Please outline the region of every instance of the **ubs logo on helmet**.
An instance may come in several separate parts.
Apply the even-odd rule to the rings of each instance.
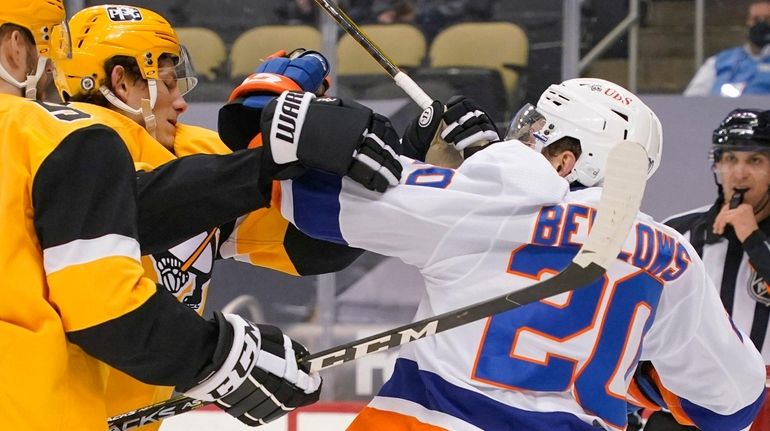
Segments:
[[[108,17],[112,21],[118,22],[135,21],[142,21],[142,14],[137,8],[125,6],[111,6],[107,8]]]
[[[603,94],[627,106],[633,102],[633,99],[622,94],[617,90],[613,88],[608,88],[604,90]]]

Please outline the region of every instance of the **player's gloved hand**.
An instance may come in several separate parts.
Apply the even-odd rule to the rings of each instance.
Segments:
[[[357,103],[328,97],[318,99],[311,93],[284,92],[281,96],[266,106],[261,117],[261,127],[263,138],[263,172],[270,175],[272,179],[288,179],[300,175],[308,168],[330,172],[340,176],[347,176],[370,190],[382,191],[399,183],[402,167],[398,158],[400,147],[398,136],[388,119]]]
[[[499,136],[493,121],[474,101],[463,96],[453,96],[445,106],[439,101],[434,101],[431,106],[425,109],[418,118],[413,121],[407,126],[402,142],[405,156],[419,160],[450,167],[457,167],[462,161],[462,153],[466,148],[486,145],[487,143],[499,141]]]
[[[223,142],[234,151],[246,148],[253,148],[261,145],[261,138],[256,138],[259,134],[259,119],[262,110],[271,101],[285,91],[309,91],[321,96],[329,87],[330,83],[327,77],[329,70],[328,60],[319,52],[297,49],[289,53],[282,50],[271,55],[257,68],[256,72],[250,75],[231,92],[227,104],[220,108],[218,130]]]
[[[256,73],[269,73],[281,75],[290,79],[294,82],[304,91],[312,92],[319,96],[323,95],[330,85],[328,78],[329,64],[325,56],[316,51],[299,48],[287,53],[284,49],[271,55],[262,63],[256,68]]]
[[[299,343],[290,339],[274,326],[254,324],[236,315],[215,312],[215,319],[219,326],[220,335],[211,366],[201,372],[197,386],[179,389],[187,396],[204,401],[214,402],[228,413],[248,426],[258,426],[271,421],[298,407],[311,404],[318,400],[321,386],[321,379],[318,373],[309,373],[306,366],[297,363],[297,357],[307,356],[307,350]]]
[[[472,99],[462,96],[454,96],[447,103],[443,117],[446,127],[440,134],[442,139],[455,147],[458,151],[462,151],[472,146],[500,141],[497,129],[494,123],[485,111]]]

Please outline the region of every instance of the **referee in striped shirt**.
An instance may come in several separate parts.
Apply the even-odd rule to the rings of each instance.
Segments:
[[[724,307],[731,316],[736,326],[749,336],[763,356],[766,364],[770,364],[770,290],[770,189],[770,111],[750,109],[736,109],[729,114],[714,132],[711,153],[719,196],[714,204],[672,217],[664,222],[687,237],[704,262],[706,269],[714,284],[719,290]],[[649,419],[645,431],[691,430],[696,428],[678,425],[669,414],[656,412]],[[766,401],[751,431],[770,430],[770,402]]]

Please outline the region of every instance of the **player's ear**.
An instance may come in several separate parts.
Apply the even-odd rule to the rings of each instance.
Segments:
[[[565,150],[559,154],[552,162],[558,174],[563,177],[569,174],[573,169],[575,165],[576,161],[575,154],[569,150]]]
[[[5,38],[1,41],[5,46],[2,51],[4,63],[10,67],[11,73],[14,73],[13,70],[19,69],[23,70],[26,64],[23,54],[29,51],[26,40],[20,30],[14,30],[6,34]]]
[[[110,76],[111,86],[115,95],[125,103],[128,99],[128,90],[130,82],[128,80],[128,75],[126,70],[122,65],[117,65],[111,70]]]

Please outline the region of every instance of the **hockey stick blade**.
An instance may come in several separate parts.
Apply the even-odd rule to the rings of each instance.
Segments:
[[[624,141],[617,144],[609,154],[603,190],[596,217],[586,242],[566,269],[550,278],[514,292],[392,329],[361,339],[315,353],[299,359],[300,363],[309,363],[311,371],[319,371],[430,336],[481,319],[588,285],[603,276],[620,252],[639,210],[645,187],[648,169],[648,160],[645,150],[637,143]],[[109,419],[109,431],[125,431],[199,408],[207,404],[185,396],[178,396],[168,400],[114,417]]]

